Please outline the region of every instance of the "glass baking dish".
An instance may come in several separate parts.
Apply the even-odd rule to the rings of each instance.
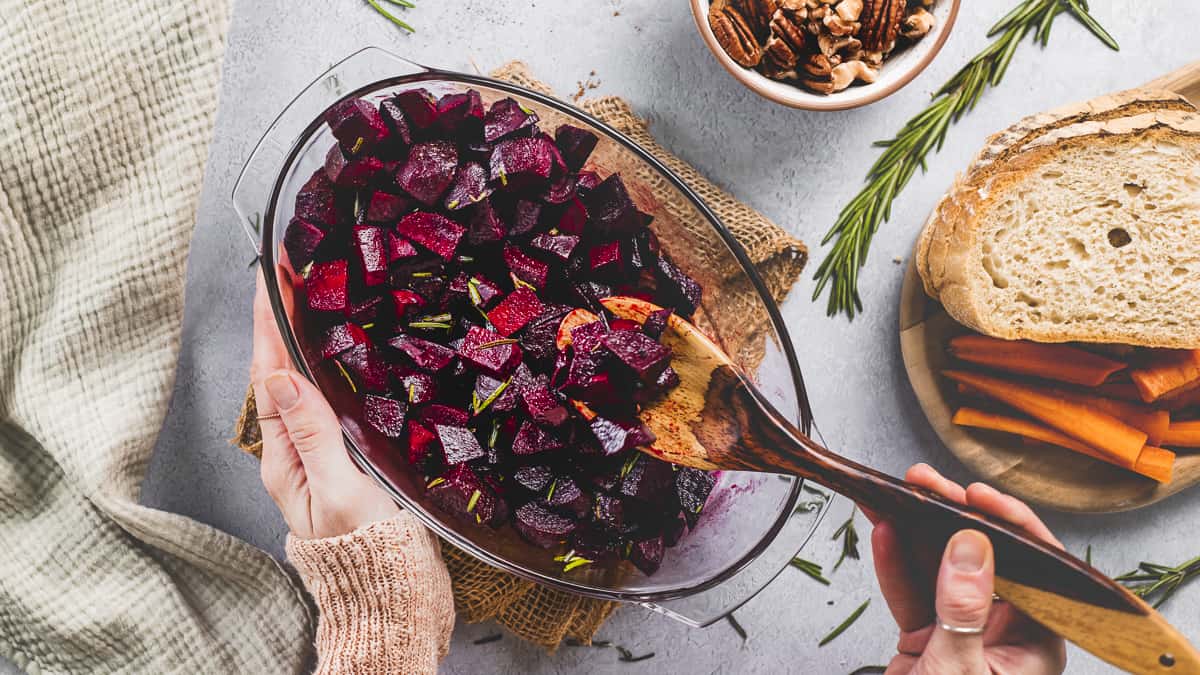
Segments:
[[[344,379],[322,362],[313,345],[306,344],[303,312],[291,313],[282,296],[289,291],[296,273],[277,257],[284,230],[292,215],[296,192],[322,163],[327,149],[335,142],[322,117],[326,109],[348,97],[377,101],[397,90],[420,86],[437,95],[475,88],[487,103],[509,95],[538,114],[545,130],[566,122],[593,130],[601,139],[592,160],[601,175],[620,171],[641,210],[654,216],[652,228],[673,260],[702,283],[706,292],[696,320],[730,354],[762,361],[749,371],[773,406],[808,429],[811,422],[800,370],[779,311],[741,247],[705,203],[670,170],[625,136],[572,106],[523,87],[490,78],[423,67],[376,47],[359,51],[329,69],[286,106],[251,153],[234,187],[233,204],[264,269],[276,271],[267,275],[267,287],[283,338],[298,370],[317,383],[339,414],[349,452],[360,467],[443,539],[487,563],[548,586],[595,598],[637,603],[695,626],[709,625],[751,598],[778,574],[807,541],[829,508],[830,496],[802,495],[802,482],[792,477],[723,471],[698,528],[670,550],[657,574],[647,577],[627,564],[583,566],[565,574],[550,552],[528,545],[509,527],[493,530],[463,523],[435,508],[424,496],[423,477],[409,469],[389,441],[361,422],[359,406]]]

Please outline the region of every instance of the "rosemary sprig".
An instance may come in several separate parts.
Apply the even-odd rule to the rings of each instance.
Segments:
[[[736,618],[732,612],[725,616],[726,620],[733,629],[739,636],[744,643],[748,640],[748,633]]]
[[[838,637],[859,619],[868,607],[870,603],[870,599],[868,599],[846,618],[839,626],[834,629],[819,642],[818,646],[823,647]]]
[[[1160,607],[1176,593],[1182,585],[1200,575],[1200,556],[1173,567],[1154,563],[1144,562],[1140,563],[1137,569],[1115,578],[1116,581],[1126,586],[1136,595],[1152,603],[1155,608]]]
[[[894,138],[875,144],[886,149],[867,173],[865,186],[844,208],[822,242],[822,246],[837,239],[815,274],[814,301],[830,286],[827,312],[830,316],[844,312],[851,320],[863,307],[857,287],[859,270],[865,265],[872,239],[882,223],[890,219],[892,203],[919,168],[924,170],[927,154],[941,150],[950,126],[975,107],[984,92],[1000,83],[1019,44],[1030,34],[1044,47],[1047,43],[1053,22],[1059,14],[1069,13],[1106,45],[1115,50],[1120,49],[1115,41],[1089,13],[1086,0],[1024,0],[990,30],[988,36],[997,38],[973,58],[936,92],[925,110],[907,122]]]
[[[381,5],[379,0],[366,0],[368,4],[380,14],[404,30],[410,33],[416,32],[413,27],[390,12]],[[413,8],[416,6],[407,0],[384,0],[390,4],[405,8]]]
[[[832,569],[836,571],[847,557],[856,560],[860,559],[860,554],[858,549],[858,545],[860,538],[855,527],[855,518],[857,511],[857,505],[852,510],[849,517],[835,532],[831,538],[836,541],[840,539],[842,543],[842,549],[838,560]]]
[[[823,570],[822,565],[799,557],[795,557],[790,561],[790,565],[798,569],[813,579],[826,586],[830,585],[831,581],[823,576]]]

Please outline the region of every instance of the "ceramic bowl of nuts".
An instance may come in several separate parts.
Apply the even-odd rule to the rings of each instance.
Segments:
[[[961,0],[690,0],[698,30],[720,64],[739,81],[758,94],[783,105],[807,110],[845,110],[878,101],[905,86],[933,60],[950,34]]]

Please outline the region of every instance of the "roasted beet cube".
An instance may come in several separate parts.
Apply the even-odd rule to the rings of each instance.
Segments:
[[[508,295],[487,314],[488,319],[502,336],[508,337],[520,330],[527,324],[542,313],[543,306],[538,297],[536,292],[527,288],[520,287]]]
[[[523,456],[562,449],[563,445],[560,439],[546,430],[531,422],[527,421],[522,423],[512,443],[512,450],[515,455]]]
[[[714,476],[707,472],[692,468],[680,466],[674,475],[674,484],[677,500],[688,523],[689,529],[694,527],[697,519],[715,484],[716,480]]]
[[[648,446],[656,440],[654,436],[643,424],[636,422],[632,423],[615,421],[598,416],[589,425],[592,432],[599,442],[604,453],[610,456],[640,446]]]
[[[505,235],[506,227],[493,206],[487,199],[475,205],[472,209],[468,222],[468,242],[472,245],[478,245],[496,242],[500,241]]]
[[[517,469],[513,474],[513,479],[518,485],[531,492],[542,493],[546,490],[553,479],[553,473],[547,466],[526,466]]]
[[[455,352],[447,347],[440,344],[409,335],[400,334],[389,340],[388,345],[406,354],[416,367],[429,372],[438,372],[445,368],[454,360]]]
[[[295,208],[295,216],[313,223],[323,224],[332,226],[338,224],[341,216],[336,204],[336,197],[333,185],[322,168],[314,173],[297,194]],[[292,264],[297,264],[294,259]]]
[[[394,371],[395,377],[399,380],[401,396],[411,405],[421,405],[431,402],[436,398],[437,392],[436,384],[432,376],[426,373],[410,371],[406,368],[396,368]]]
[[[359,344],[344,352],[337,357],[338,361],[356,384],[359,389],[371,392],[387,392],[389,385],[389,365],[374,348],[367,344]]]
[[[551,492],[547,493],[546,502],[547,506],[558,511],[572,514],[575,518],[582,518],[591,512],[592,500],[591,495],[581,489],[574,480],[568,477],[559,477],[552,484]]]
[[[577,190],[574,176],[568,172],[552,172],[551,183],[540,193],[539,198],[546,203],[554,205],[563,204],[577,196]]]
[[[494,103],[484,116],[484,139],[490,143],[498,140],[520,129],[534,125],[538,120],[538,116],[532,111],[524,108],[515,100],[511,98],[505,98]]]
[[[588,212],[583,202],[578,197],[568,201],[561,209],[555,227],[562,232],[571,235],[580,236],[584,234],[588,220]]]
[[[645,321],[642,326],[642,331],[650,338],[657,340],[661,337],[674,310],[668,308],[652,311]]]
[[[609,319],[609,327],[610,331],[641,331],[641,325],[634,321],[627,319],[619,318]]]
[[[665,552],[663,538],[659,536],[654,538],[634,542],[631,548],[629,559],[637,568],[647,575],[652,575],[660,568]]]
[[[470,90],[464,93],[448,94],[437,101],[437,124],[444,132],[461,140],[473,140],[481,137],[484,117],[484,106],[479,92],[475,90]]]
[[[593,512],[596,522],[605,528],[613,532],[622,532],[626,530],[625,513],[625,506],[623,500],[617,497],[603,494],[597,494],[594,501]]]
[[[677,372],[672,367],[668,366],[655,378],[654,383],[655,387],[663,391],[675,388],[682,383]]]
[[[402,168],[397,172],[395,181],[398,186],[424,204],[432,206],[447,191],[454,179],[458,164],[458,152],[453,144],[444,140],[414,144]]]
[[[323,358],[328,359],[333,357],[361,344],[369,344],[369,339],[361,327],[353,323],[343,323],[333,325],[324,332],[320,342],[320,347]]]
[[[468,295],[469,299],[472,304],[480,308],[488,308],[504,293],[499,286],[490,280],[477,275],[467,279]]]
[[[542,385],[528,389],[522,393],[522,401],[529,417],[537,423],[552,427],[558,427],[562,425],[568,420],[569,414],[567,410],[549,390],[546,386]]]
[[[577,174],[576,181],[576,189],[578,194],[582,197],[602,183],[601,177],[595,171],[581,171]]]
[[[667,299],[682,316],[689,317],[694,313],[700,302],[702,293],[701,286],[664,256],[660,256],[656,262],[660,289],[665,291]]]
[[[453,211],[462,209],[475,204],[487,198],[492,191],[488,184],[488,170],[480,164],[475,162],[467,162],[460,165],[457,170],[453,181],[443,199],[443,203],[446,209]]]
[[[347,263],[344,259],[325,262],[314,263],[305,282],[305,286],[308,296],[308,306],[314,310],[340,312],[345,311],[347,304]]]
[[[318,248],[326,236],[325,231],[305,219],[297,217],[291,220],[284,235],[283,244],[293,268],[299,270],[311,262]]]
[[[643,333],[631,330],[615,330],[604,337],[604,346],[643,380],[651,382],[669,365],[671,358],[671,351]]]
[[[619,489],[621,494],[645,502],[661,501],[669,495],[674,475],[674,471],[671,465],[648,456],[643,456],[635,460],[622,480]]]
[[[564,262],[568,260],[581,238],[577,236],[565,234],[553,235],[544,233],[536,236],[531,240],[530,246],[550,254]]]
[[[368,203],[366,219],[372,223],[390,224],[395,222],[414,205],[413,201],[403,196],[380,191],[376,191],[372,195]]]
[[[440,403],[433,403],[422,408],[417,414],[417,418],[422,422],[428,425],[441,425],[461,427],[465,427],[469,420],[469,415],[465,410]]]
[[[384,236],[384,232],[381,228],[370,226],[358,226],[353,229],[353,240],[356,257],[363,282],[368,286],[374,286],[384,283],[387,279],[388,272]]]
[[[494,527],[502,523],[507,517],[507,508],[503,503],[469,466],[461,464],[451,468],[444,474],[430,483],[427,493],[431,500],[442,509],[465,520],[488,524]]]
[[[398,233],[435,253],[447,261],[453,259],[457,246],[465,231],[460,225],[438,214],[421,211],[416,211],[402,218],[397,225]]]
[[[483,458],[486,454],[472,431],[464,427],[436,424],[434,428],[444,453],[446,463],[451,466]]]
[[[529,542],[542,548],[553,548],[566,541],[576,528],[575,521],[568,517],[559,515],[531,501],[515,511],[515,527],[520,535]]]
[[[389,264],[397,261],[416,257],[418,252],[411,242],[392,231],[388,231],[386,239],[387,243],[387,253]]]
[[[400,438],[404,432],[407,407],[405,402],[391,398],[369,394],[364,396],[363,401],[364,417],[370,425],[384,435],[391,438]]]
[[[558,305],[553,305],[544,309],[543,313],[525,328],[520,338],[520,345],[524,352],[530,359],[546,360],[554,358],[557,352],[556,339],[561,317],[569,311],[569,307]]]
[[[553,144],[544,138],[532,137],[507,140],[497,145],[490,158],[490,176],[493,181],[498,181],[502,187],[511,190],[522,190],[534,185],[544,185],[551,176],[556,156]]]
[[[598,136],[590,131],[573,126],[564,124],[558,127],[555,132],[555,142],[568,168],[574,172],[580,170],[598,143]]]
[[[594,246],[588,251],[589,265],[593,275],[611,275],[620,273],[622,265],[620,243],[616,240]]]
[[[422,470],[429,468],[435,455],[438,451],[438,439],[436,434],[429,428],[419,423],[410,421],[407,425],[408,431],[408,460],[411,465]]]
[[[631,235],[643,226],[642,214],[638,211],[619,174],[612,174],[599,185],[590,191],[583,199],[591,223],[601,235],[614,237]]]
[[[380,296],[371,296],[359,302],[349,304],[344,314],[353,322],[362,325],[373,323],[380,319],[380,307],[384,299]]]
[[[383,170],[383,163],[379,158],[368,155],[347,159],[339,146],[333,146],[326,157],[325,172],[328,177],[335,185],[350,188],[361,188],[365,186],[378,174]]]
[[[602,346],[609,332],[602,321],[594,321],[574,327],[570,330],[571,342],[576,354],[581,354],[585,355],[594,353]]]
[[[505,245],[503,252],[503,257],[511,273],[521,280],[533,286],[537,289],[545,288],[549,268],[547,264],[531,257],[514,245]]]
[[[406,119],[402,110],[394,99],[388,99],[380,102],[379,109],[381,117],[391,132],[391,145],[403,147],[412,144],[412,131]]]
[[[390,132],[379,112],[373,105],[360,99],[352,99],[337,104],[326,113],[325,118],[333,134],[338,140],[342,150],[349,154],[355,154],[365,149],[370,149],[387,138]]]
[[[438,117],[437,106],[437,101],[428,91],[422,88],[403,91],[390,99],[401,112],[410,130],[424,130],[434,124]]]
[[[398,319],[403,319],[412,311],[424,306],[425,302],[423,298],[417,293],[413,291],[405,289],[391,290],[389,294],[391,299],[395,315]]]
[[[475,325],[469,329],[458,349],[458,353],[461,358],[491,375],[498,377],[506,377],[521,360],[521,349],[510,340],[495,332]]]
[[[481,372],[476,379],[472,400],[477,402],[476,409],[480,411],[489,410],[495,412],[507,412],[515,409],[520,399],[520,395],[515,386],[512,378],[505,380],[499,380]],[[483,403],[489,403],[485,408]]]

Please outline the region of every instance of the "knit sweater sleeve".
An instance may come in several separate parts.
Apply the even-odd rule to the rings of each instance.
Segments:
[[[287,553],[319,609],[316,641],[318,674],[436,673],[438,661],[447,653],[454,622],[454,609],[448,572],[440,555],[439,541],[411,513],[405,512],[389,520],[373,523],[342,536],[307,540],[288,536]]]

